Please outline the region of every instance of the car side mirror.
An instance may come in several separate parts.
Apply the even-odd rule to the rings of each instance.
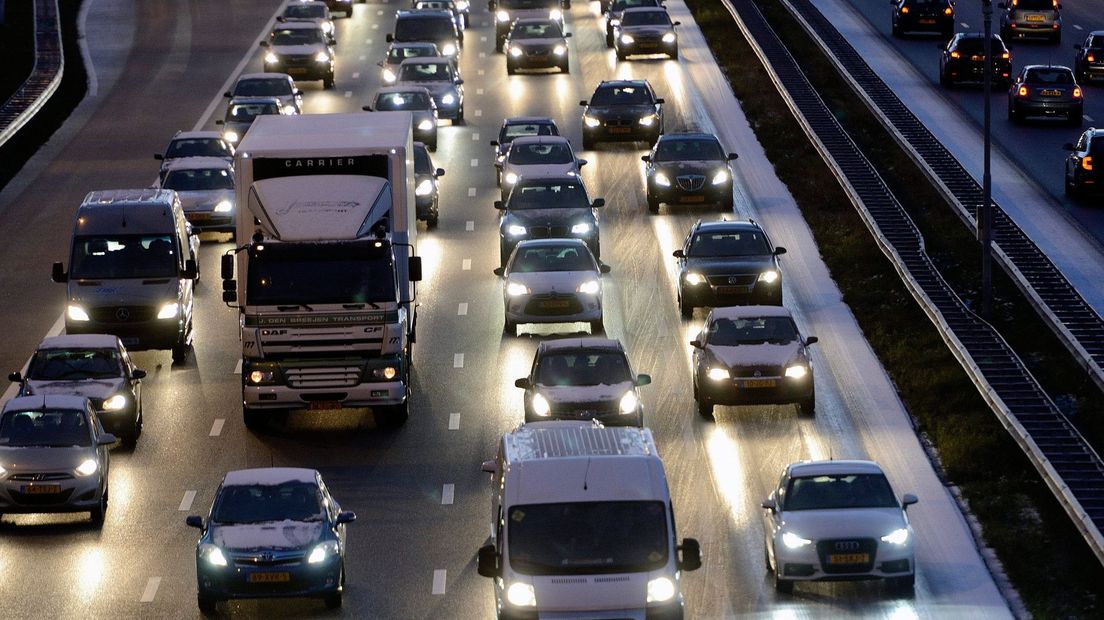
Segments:
[[[642,156],[641,157],[641,161],[647,163],[651,162],[652,159],[650,155],[644,155]]]
[[[650,375],[646,374],[638,374],[636,378],[635,385],[639,387],[651,384],[651,379]]]
[[[777,506],[775,500],[771,498],[769,498],[761,502],[761,507],[768,510],[774,512],[777,510]]]
[[[259,41],[259,46],[263,48],[267,48],[271,46],[270,45],[268,41]]]
[[[902,505],[905,510],[909,506],[918,503],[918,497],[911,493],[905,493],[902,497]]]
[[[605,200],[602,198],[596,198],[592,203],[592,208],[600,208],[605,206]]]
[[[97,441],[97,446],[107,446],[115,444],[119,439],[113,434],[109,433],[105,433],[100,435]]]
[[[215,121],[215,124],[221,126],[225,124],[225,122],[223,119],[219,119]]]
[[[1074,151],[1075,149],[1074,145],[1071,143],[1066,143],[1061,147],[1063,150],[1070,151]]]
[[[465,80],[457,78],[454,83],[457,85],[463,85]]]
[[[727,159],[731,161],[732,160],[736,160],[740,156],[736,153],[732,152],[727,154]]]
[[[182,279],[195,280],[198,276],[198,270],[195,259],[187,259],[183,270],[181,274]]]
[[[506,270],[502,267],[496,267],[493,271],[494,275],[501,277],[504,275],[505,271]]]
[[[815,336],[810,336],[806,338],[804,343],[806,346],[814,344],[818,342],[819,342],[819,338]]]
[[[225,91],[222,95],[226,98],[232,98],[232,94],[231,91]]]
[[[351,511],[342,511],[338,513],[336,520],[336,524],[343,524],[352,523],[356,521],[356,516],[355,512]]]
[[[696,539],[690,538],[684,538],[679,548],[680,555],[679,568],[685,571],[692,571],[701,567],[702,563],[700,544]]]
[[[481,470],[485,473],[497,473],[498,470],[496,461],[492,460],[488,460],[483,462],[481,466]]]
[[[139,380],[144,378],[147,376],[147,372],[142,369],[134,369],[131,374],[131,378],[135,380]]]
[[[529,378],[520,378],[516,379],[514,383],[515,387],[522,389],[529,389],[532,385]]]
[[[574,35],[573,34],[569,32],[564,32],[566,33],[563,33],[564,38],[570,38]]]
[[[608,274],[612,271],[610,265],[604,263],[600,263],[602,264],[599,264],[599,272],[602,274]]]
[[[499,141],[497,140],[492,140],[490,141],[489,142],[490,146],[497,147],[500,145]]]
[[[302,94],[303,94],[301,90],[297,88],[296,88],[294,89],[293,90],[293,95],[296,96],[302,96]]]
[[[486,577],[493,578],[497,577],[502,573],[498,563],[499,556],[494,545],[485,545],[479,549],[477,557],[477,570],[479,575]]]
[[[589,161],[585,159],[577,159],[576,162],[577,167],[581,168],[581,167],[586,165]]]
[[[189,527],[192,527],[203,530],[204,526],[202,517],[195,515],[191,515],[186,517],[185,522]]]
[[[679,26],[681,25],[681,21],[675,20],[677,21],[672,22],[672,25],[675,26]]]
[[[786,247],[776,246],[773,253],[776,256],[782,255],[787,253]]]
[[[656,98],[655,103],[657,105],[661,105],[665,103],[665,99],[663,98]]]
[[[704,348],[704,344],[697,338],[692,340],[688,343],[693,347],[699,349]]]
[[[288,19],[286,17],[281,15],[276,17],[276,21],[281,23],[285,23]]]
[[[680,249],[677,249],[672,252],[672,256],[678,258],[685,258],[685,254],[684,250]]]
[[[159,153],[155,153],[153,156],[154,159],[159,161],[163,161],[164,160],[164,156],[163,155]]]
[[[580,100],[579,105],[583,107],[586,107],[588,104],[589,103],[585,100]]]
[[[436,168],[435,172],[435,176],[438,177],[444,176],[446,171],[442,168]]]
[[[494,201],[494,208],[497,210],[502,210],[506,207],[505,206],[502,200],[498,200]]]
[[[362,111],[370,112],[374,111],[372,107],[368,105],[363,105],[361,109],[362,109]]]
[[[23,377],[19,371],[9,373],[8,377],[9,381],[17,383],[21,383],[23,381]]]
[[[54,262],[52,266],[52,271],[51,275],[53,282],[62,283],[68,281],[68,274],[65,272],[63,263],[59,262]]]
[[[385,41],[389,43],[394,41],[394,39],[393,34],[389,33],[385,35]]]
[[[421,281],[423,277],[422,268],[422,259],[418,256],[412,256],[408,258],[409,282],[417,282]]]

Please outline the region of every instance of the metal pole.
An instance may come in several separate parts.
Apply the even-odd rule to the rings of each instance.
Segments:
[[[979,238],[982,248],[982,296],[981,313],[984,318],[990,319],[992,311],[992,261],[991,256],[992,232],[990,150],[991,144],[991,92],[993,63],[992,58],[992,0],[982,0],[984,31],[984,53],[985,63],[983,75],[984,119],[983,181],[982,179],[983,199],[977,217]]]

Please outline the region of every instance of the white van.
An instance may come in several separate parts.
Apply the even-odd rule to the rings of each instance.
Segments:
[[[492,474],[492,542],[478,550],[478,573],[493,579],[497,613],[499,620],[556,618],[666,620],[683,618],[684,606],[680,586],[681,573],[701,567],[699,542],[689,538],[677,542],[672,506],[663,467],[650,429],[630,427],[607,428],[590,421],[550,421],[525,424],[501,439],[496,459],[483,463],[483,470]]]
[[[77,211],[68,273],[61,262],[54,263],[52,275],[54,282],[67,282],[66,334],[99,333],[117,335],[129,350],[171,349],[174,363],[184,362],[192,346],[193,334],[192,314],[194,281],[198,279],[198,238],[186,222],[180,200],[175,191],[152,189],[94,191],[88,194]]]

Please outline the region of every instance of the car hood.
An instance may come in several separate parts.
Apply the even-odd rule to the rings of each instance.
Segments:
[[[215,525],[211,534],[211,539],[214,544],[229,551],[249,551],[261,549],[297,549],[309,546],[319,541],[323,528],[323,522],[306,522],[285,520],[271,522],[230,525]]]
[[[94,399],[105,399],[123,390],[126,386],[126,381],[123,377],[113,378],[74,380],[27,380],[26,384],[35,395],[74,395]]]
[[[508,280],[527,286],[535,294],[551,292],[560,293],[575,293],[578,287],[585,281],[598,279],[598,274],[594,272],[582,271],[571,271],[551,272],[520,273],[511,273]]]
[[[212,210],[216,204],[225,199],[234,202],[234,190],[224,189],[214,190],[178,191],[177,193],[180,198],[182,206],[185,211],[191,211],[195,210],[206,211]]]
[[[721,362],[727,367],[752,366],[782,366],[794,359],[800,351],[801,346],[797,341],[786,345],[768,344],[751,344],[735,346],[721,346],[707,345],[705,349],[708,355]]]
[[[657,112],[656,106],[649,104],[641,104],[639,105],[610,105],[590,106],[586,109],[586,113],[600,118],[634,118],[638,119]]]
[[[825,539],[858,537],[879,538],[905,526],[906,521],[900,508],[866,508],[860,509],[816,510],[786,511],[782,512],[782,531],[791,531],[804,538],[816,541]]]
[[[277,55],[292,55],[297,56],[314,55],[320,52],[324,52],[329,54],[329,50],[324,44],[304,44],[300,45],[271,45],[269,50]]]
[[[600,403],[620,400],[629,391],[633,390],[633,382],[626,381],[610,385],[602,384],[591,386],[539,386],[539,392],[551,402],[560,403]]]
[[[542,176],[556,176],[561,177],[573,174],[577,171],[577,167],[575,163],[557,164],[533,164],[523,165],[513,164],[506,162],[503,167],[503,173],[513,172],[519,176],[529,177]]]
[[[104,306],[153,305],[177,299],[179,278],[175,277],[159,277],[161,278],[131,279],[86,280],[76,282],[70,281],[70,298],[75,303],[92,302],[95,307]]]
[[[648,36],[659,37],[669,32],[673,32],[673,28],[668,26],[646,25],[628,25],[630,26],[620,25],[619,32],[623,34],[628,34],[638,36]]]
[[[735,273],[755,273],[774,268],[774,264],[769,254],[761,256],[735,257],[688,258],[686,263],[688,269],[701,273],[705,275]]]
[[[96,456],[95,447],[0,447],[0,463],[9,474],[24,473],[72,471],[85,460]]]
[[[561,225],[583,221],[593,223],[594,217],[589,207],[587,208],[566,208],[513,210],[507,211],[504,219],[512,223],[528,226],[544,226]]]
[[[435,80],[433,81],[400,81],[396,82],[395,86],[402,87],[422,87],[429,91],[434,98],[457,91],[456,86],[452,81],[444,80]]]

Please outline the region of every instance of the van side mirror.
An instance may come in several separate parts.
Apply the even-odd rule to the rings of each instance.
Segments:
[[[342,524],[351,523],[356,521],[356,516],[355,512],[351,511],[342,511],[338,513],[336,520],[336,524]]]
[[[9,373],[8,377],[9,381],[17,383],[21,383],[23,381],[23,377],[19,371]]]
[[[677,258],[685,258],[685,254],[684,250],[680,249],[677,249],[672,252],[672,256],[676,257]]]
[[[732,152],[727,154],[727,158],[729,161],[738,159],[739,155],[734,152]]]
[[[605,206],[605,202],[604,198],[596,198],[592,203],[592,208],[600,208]]]
[[[905,493],[902,497],[902,505],[905,510],[909,506],[918,503],[918,497],[911,493]]]
[[[499,557],[494,545],[485,545],[479,549],[477,557],[477,570],[479,575],[486,577],[492,578],[500,576],[501,572],[498,561]]]
[[[131,374],[131,378],[135,380],[139,380],[145,378],[147,375],[146,371],[142,369],[134,369]]]
[[[198,275],[198,269],[195,260],[190,258],[185,261],[185,265],[181,275],[184,279],[193,280],[197,279]]]
[[[819,338],[815,336],[810,336],[805,339],[805,343],[804,343],[806,346],[814,344],[818,342],[819,342]]]
[[[515,387],[523,389],[529,389],[531,386],[531,382],[529,378],[520,378],[516,379],[514,383]]]
[[[785,247],[777,246],[774,250],[773,254],[776,256],[788,253]]]
[[[408,258],[409,280],[412,282],[417,282],[421,281],[423,276],[422,269],[422,259],[418,256],[412,256]]]
[[[192,527],[203,530],[204,526],[202,517],[195,515],[191,515],[186,517],[185,523],[190,527]]]
[[[54,262],[52,266],[52,272],[51,276],[53,281],[59,283],[65,283],[68,279],[68,274],[65,272],[63,263],[59,262]]]
[[[635,382],[636,386],[643,386],[651,384],[651,379],[650,375],[646,374],[638,374]]]
[[[224,254],[221,258],[220,270],[221,272],[221,278],[225,280],[229,280],[234,278],[234,256],[231,254]]]
[[[505,206],[502,200],[498,200],[494,201],[494,208],[497,210],[502,210],[506,207]]]
[[[700,568],[702,563],[701,558],[700,544],[696,539],[690,538],[684,538],[679,548],[680,553],[679,566],[681,570],[692,571]]]

